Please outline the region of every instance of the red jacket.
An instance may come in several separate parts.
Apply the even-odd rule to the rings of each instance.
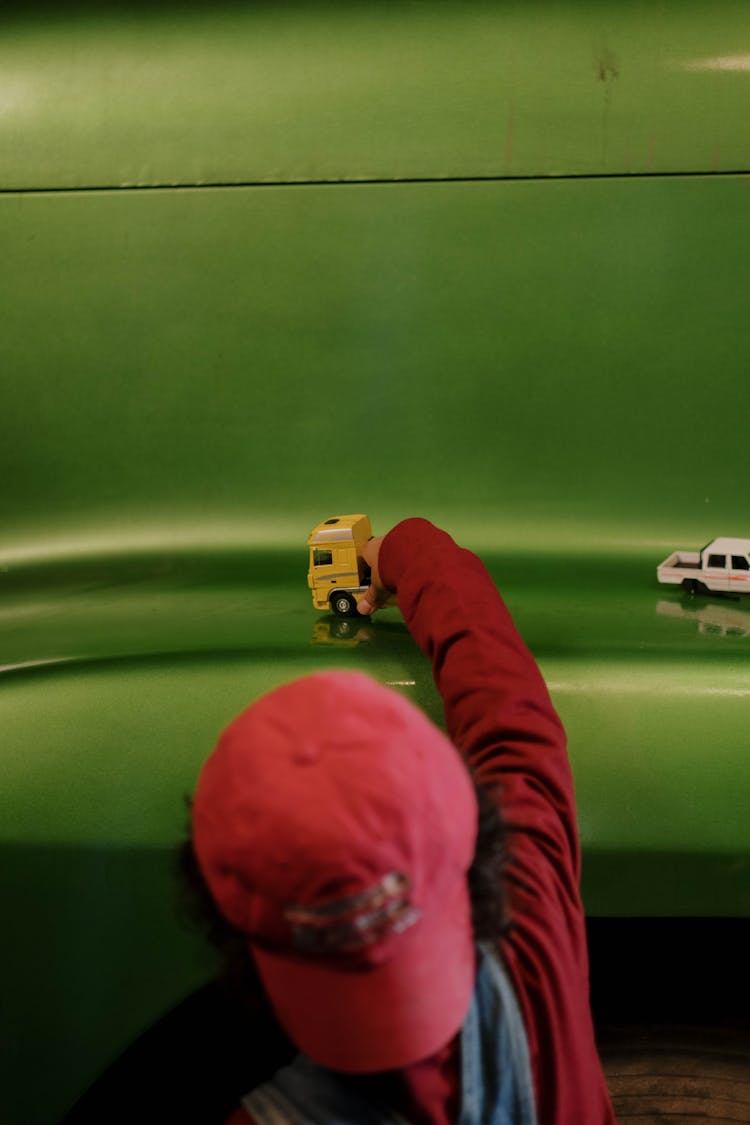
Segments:
[[[379,552],[380,575],[385,586],[397,592],[399,605],[412,637],[431,662],[435,681],[444,703],[447,731],[477,780],[497,795],[508,834],[509,860],[504,874],[513,927],[498,943],[514,984],[527,1031],[540,1125],[598,1125],[615,1121],[594,1040],[588,990],[588,965],[583,911],[579,893],[580,859],[572,780],[563,730],[540,673],[481,561],[425,520],[411,518],[388,533]],[[457,1068],[442,1054],[431,1069],[429,1061],[404,1073],[404,1105],[396,1107],[412,1118],[437,1122],[450,1119],[447,1107],[456,1103]],[[230,1125],[248,1125],[248,1114],[238,1109]]]

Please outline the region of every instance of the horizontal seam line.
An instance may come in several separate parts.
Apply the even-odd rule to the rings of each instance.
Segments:
[[[536,175],[413,176],[409,177],[375,178],[280,180],[216,181],[143,184],[110,184],[63,186],[0,187],[0,195],[75,194],[106,192],[150,192],[279,188],[385,186],[430,184],[513,183],[579,181],[684,179],[724,179],[750,176],[750,170],[738,169],[722,171],[676,171],[619,173],[567,173]]]

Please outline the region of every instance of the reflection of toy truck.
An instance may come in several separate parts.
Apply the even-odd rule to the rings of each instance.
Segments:
[[[680,585],[688,593],[711,592],[750,593],[750,539],[728,538],[717,538],[709,543],[699,552],[675,551],[657,567],[657,576],[660,583]]]
[[[317,525],[309,536],[310,557],[308,579],[315,607],[321,610],[332,610],[339,618],[356,616],[356,603],[358,596],[368,588],[370,581],[370,568],[362,557],[363,548],[372,537],[371,525],[368,516],[359,514],[332,517]]]

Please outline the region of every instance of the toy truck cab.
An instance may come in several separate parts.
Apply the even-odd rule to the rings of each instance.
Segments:
[[[657,579],[664,584],[680,585],[687,593],[717,593],[750,594],[750,539],[722,537],[712,540],[699,552],[675,551],[657,567]]]
[[[314,606],[321,610],[330,610],[339,617],[356,617],[356,599],[370,584],[370,569],[362,556],[365,545],[373,537],[369,517],[361,514],[330,517],[315,527],[308,538],[309,555],[308,585],[311,590]]]

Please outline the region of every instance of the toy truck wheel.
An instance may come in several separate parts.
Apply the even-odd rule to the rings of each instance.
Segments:
[[[330,597],[330,603],[333,613],[337,616],[342,618],[353,617],[357,616],[356,599],[350,594],[344,591],[334,591]]]
[[[706,587],[701,581],[694,579],[683,579],[681,585],[683,590],[686,594],[693,595],[707,593],[708,591]]]

